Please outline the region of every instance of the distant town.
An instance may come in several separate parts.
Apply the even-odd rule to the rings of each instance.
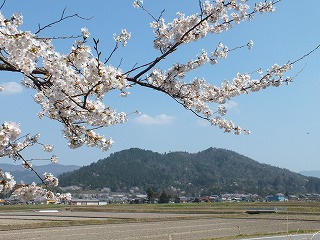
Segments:
[[[181,203],[193,203],[216,202],[285,202],[290,201],[313,202],[320,202],[320,194],[305,194],[297,196],[293,195],[285,196],[282,192],[274,195],[269,195],[266,197],[262,197],[257,194],[249,194],[227,193],[219,195],[201,196],[172,196],[163,191],[163,193],[151,195],[143,191],[137,192],[132,191],[130,192],[111,192],[110,189],[106,188],[101,191],[81,191],[76,186],[71,187],[63,188],[64,191],[71,190],[70,199],[66,200],[57,200],[42,198],[31,199],[24,201],[18,196],[12,195],[8,198],[0,199],[0,205],[30,204],[55,204],[78,205],[86,206],[89,205],[125,204],[142,204]]]

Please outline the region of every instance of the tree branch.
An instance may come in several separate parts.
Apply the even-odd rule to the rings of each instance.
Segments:
[[[309,52],[298,59],[292,62],[291,64],[294,64],[299,61],[303,59],[308,56],[314,52],[318,49],[320,48],[320,44],[317,46]]]
[[[0,71],[18,72],[20,72],[22,71],[16,68],[12,65],[10,63],[10,65],[2,63],[0,63]],[[31,74],[45,74],[48,72],[43,68],[37,68],[31,72],[33,73]],[[0,58],[2,61],[1,57]]]
[[[88,20],[92,19],[92,17],[88,18],[81,17],[79,14],[76,14],[65,16],[64,15],[67,7],[65,7],[63,11],[59,20],[53,22],[48,24],[43,27],[40,27],[40,24],[38,25],[39,27],[38,31],[35,32],[35,36],[36,35],[45,29],[50,27],[61,22],[66,19],[76,17],[84,20]]]
[[[4,0],[1,6],[0,7],[0,11],[2,9],[6,2],[6,0]]]

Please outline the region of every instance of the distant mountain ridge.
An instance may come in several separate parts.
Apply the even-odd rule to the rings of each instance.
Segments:
[[[105,187],[110,187],[112,191],[126,191],[134,187],[144,190],[150,187],[156,191],[163,189],[177,189],[177,191],[183,191],[191,195],[208,194],[216,194],[237,192],[240,193],[256,193],[262,195],[274,194],[281,192],[287,194],[320,193],[320,178],[309,177],[283,169],[265,164],[260,163],[235,152],[223,149],[211,148],[197,153],[177,152],[173,152],[162,154],[146,150],[136,148],[132,148],[112,154],[108,157],[88,166],[82,167],[72,172],[61,174],[59,178],[60,186],[68,186],[75,185],[80,186],[86,189],[101,189]]]
[[[320,169],[319,171],[315,170],[311,171],[302,171],[299,173],[305,176],[315,177],[320,178]]]
[[[31,183],[33,182],[40,183],[40,179],[32,172],[29,170],[24,168],[20,165],[7,164],[3,163],[4,164],[0,164],[0,168],[1,170],[10,172],[14,177],[15,181],[18,183],[22,181],[25,183]],[[58,176],[63,173],[75,170],[80,168],[80,166],[72,165],[50,164],[46,164],[48,165],[34,166],[33,167],[41,177],[43,173],[47,172],[51,173],[55,176]]]

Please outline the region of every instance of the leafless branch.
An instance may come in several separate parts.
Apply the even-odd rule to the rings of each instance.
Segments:
[[[115,52],[118,48],[118,42],[116,42],[116,44],[114,48],[107,59],[105,60],[104,64],[108,63],[108,62],[111,58]]]
[[[66,7],[65,7],[59,20],[53,22],[48,24],[43,27],[40,27],[40,24],[38,25],[39,27],[38,31],[35,32],[36,35],[45,29],[50,27],[63,21],[69,18],[73,18],[76,17],[84,20],[88,20],[92,19],[92,17],[88,18],[85,18],[81,16],[78,14],[69,15],[65,16]]]
[[[147,82],[143,82],[139,80],[137,80],[134,76],[133,78],[129,77],[125,78],[130,82],[131,82],[138,85],[149,88],[156,90],[160,92],[162,92],[169,95],[167,91],[166,91],[160,87],[155,86]]]
[[[200,10],[201,15],[200,16],[202,20],[203,17],[203,11],[202,4],[201,0],[198,0],[198,2]]]
[[[0,11],[2,9],[6,2],[6,0],[4,0],[1,6],[0,7]]]
[[[132,69],[124,73],[124,75],[126,75],[139,69],[144,67],[148,66],[154,62],[154,61],[147,63],[140,66],[136,67],[137,64],[134,65]]]
[[[48,185],[44,180],[32,166],[22,157],[23,156],[18,153],[23,161],[24,165],[26,165],[28,169],[29,169],[41,180],[42,184],[44,184],[46,189],[48,189]]]
[[[317,46],[309,52],[298,59],[292,62],[291,64],[294,64],[308,56],[314,52],[318,49],[320,48],[320,44]]]
[[[118,70],[122,64],[123,58],[121,58],[118,66],[117,67]]]
[[[35,37],[35,39],[44,40],[58,40],[63,39],[61,40],[68,39],[76,39],[82,37],[82,35],[75,35],[77,36],[72,35],[70,36],[64,36],[54,37],[56,36],[50,37]]]
[[[158,18],[158,19],[154,17],[155,16],[142,5],[143,4],[138,3],[139,7],[149,15],[154,21],[158,22],[165,10],[161,10],[163,11],[161,12],[159,17]]]

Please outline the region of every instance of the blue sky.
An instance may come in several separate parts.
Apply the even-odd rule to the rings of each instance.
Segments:
[[[104,101],[119,111],[131,112],[138,110],[143,114],[139,117],[132,115],[128,123],[104,129],[102,133],[107,136],[111,136],[115,142],[113,148],[107,152],[103,152],[98,149],[85,147],[75,150],[69,149],[60,131],[62,127],[57,123],[47,119],[39,120],[36,115],[40,108],[32,101],[33,91],[21,88],[12,84],[21,80],[21,74],[0,72],[0,84],[11,84],[11,92],[0,93],[0,122],[15,121],[20,123],[23,133],[41,133],[42,142],[55,144],[54,152],[58,157],[61,164],[87,165],[100,159],[107,157],[110,153],[133,147],[137,147],[159,152],[180,151],[197,152],[212,147],[224,148],[235,151],[260,162],[292,170],[298,172],[304,170],[320,170],[320,130],[319,126],[320,114],[319,104],[320,74],[320,50],[296,64],[289,74],[293,76],[303,69],[291,85],[275,88],[232,99],[227,117],[242,127],[251,130],[252,134],[248,136],[238,136],[223,133],[220,129],[212,127],[181,107],[168,97],[149,89],[132,89],[129,97],[124,99],[115,95],[107,96]],[[209,82],[218,84],[225,79],[231,80],[238,73],[251,72],[259,68],[266,69],[276,63],[281,64],[297,59],[315,47],[320,43],[318,12],[320,1],[316,0],[303,1],[295,0],[282,0],[276,7],[276,12],[257,16],[252,22],[245,22],[225,33],[211,36],[206,39],[182,48],[160,65],[167,69],[173,62],[191,59],[204,48],[209,51],[214,50],[217,43],[222,42],[230,48],[244,44],[251,40],[255,42],[252,50],[243,49],[234,52],[225,60],[220,60],[217,66],[206,66],[188,76],[189,80],[196,76],[203,77]],[[107,57],[114,46],[112,35],[120,32],[122,28],[126,28],[133,35],[127,46],[118,50],[111,63],[117,66],[122,58],[122,69],[127,70],[137,63],[141,65],[159,55],[153,47],[153,34],[149,24],[151,20],[145,13],[132,7],[133,0],[104,1],[100,0],[87,1],[71,0],[47,1],[33,0],[31,5],[29,1],[7,0],[2,12],[7,18],[14,12],[22,13],[24,17],[23,30],[37,31],[39,22],[42,26],[58,19],[66,6],[66,14],[77,13],[84,17],[93,17],[88,21],[77,19],[69,19],[43,32],[43,36],[66,36],[79,34],[81,27],[88,27],[92,37],[100,38],[100,48]],[[156,16],[165,8],[164,16],[168,23],[174,18],[176,12],[194,13],[198,11],[198,0],[165,0],[159,1],[145,0],[145,6]],[[55,42],[57,50],[64,52],[69,50],[73,40],[59,40]],[[48,156],[36,148],[26,153],[27,158],[40,158]],[[3,159],[7,163],[11,162],[7,159]]]

